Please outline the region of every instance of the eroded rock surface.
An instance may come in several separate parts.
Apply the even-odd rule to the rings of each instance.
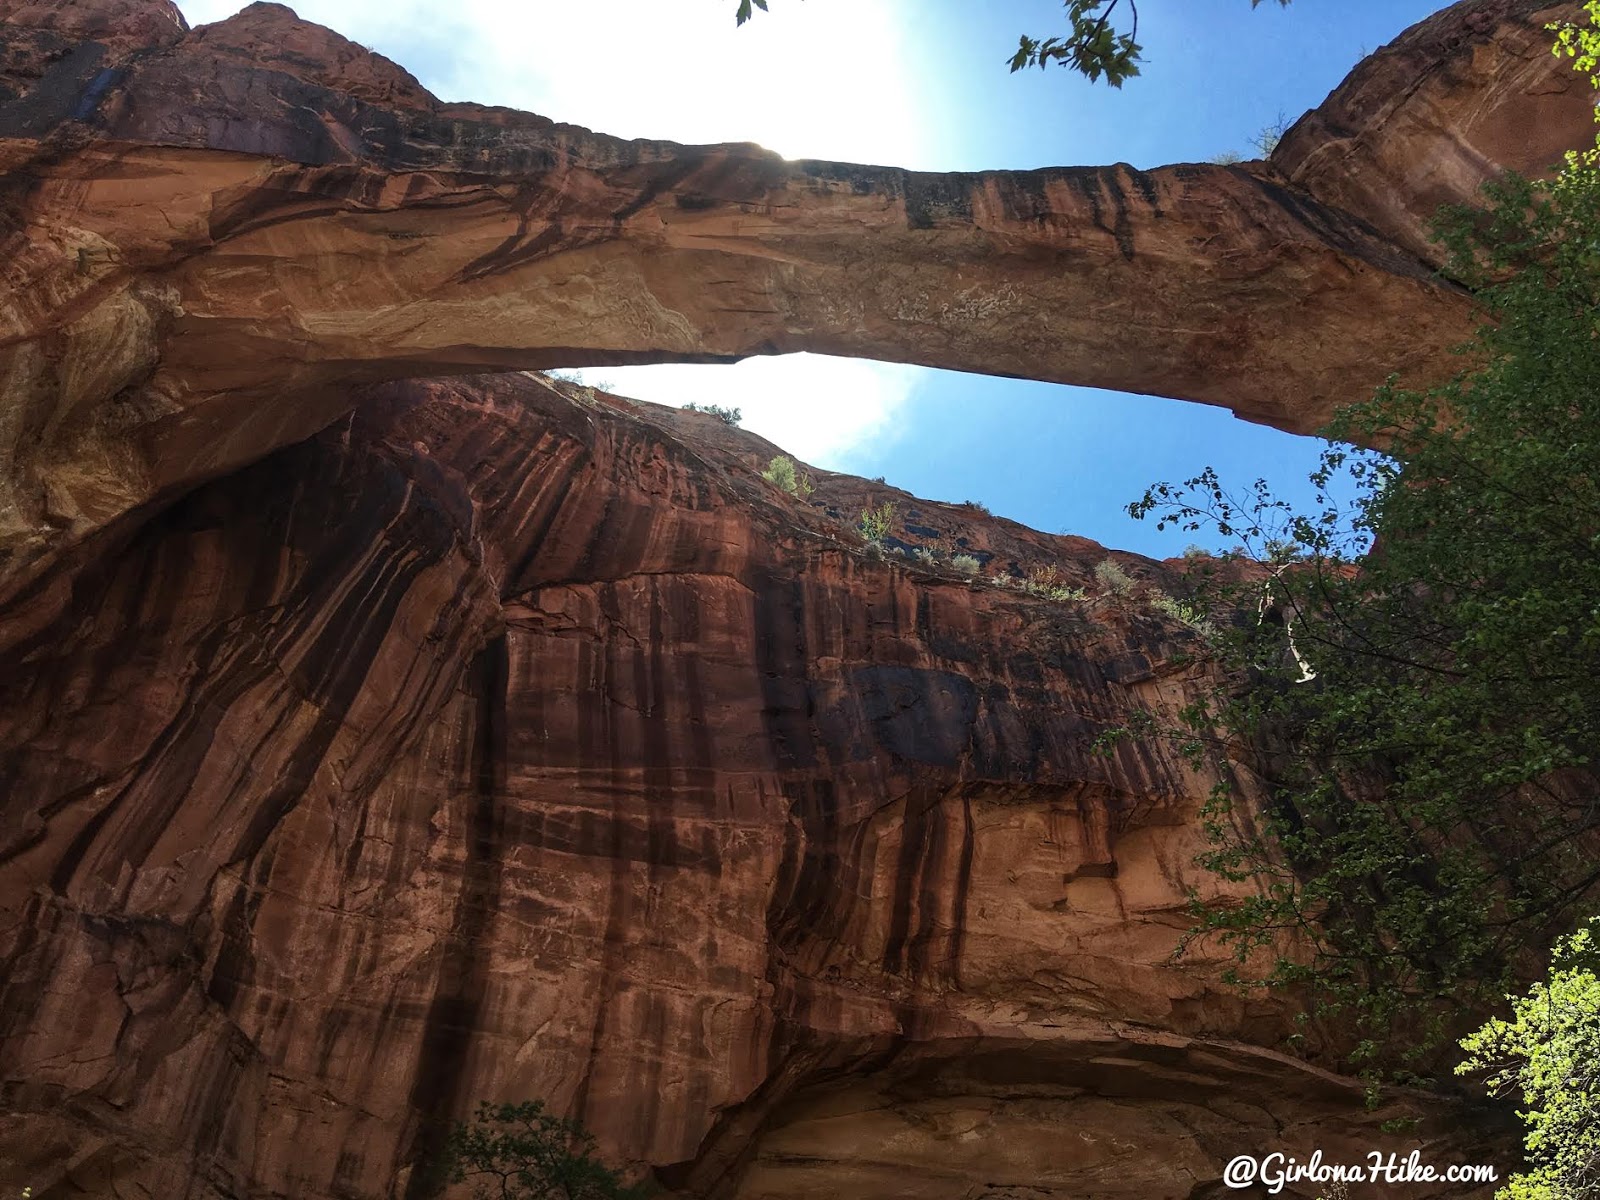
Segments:
[[[1431,272],[1419,220],[1502,165],[1535,169],[1588,128],[1588,92],[1535,44],[1546,10],[1505,0],[1460,4],[1373,57],[1264,164],[939,175],[779,159],[755,147],[623,142],[523,113],[440,103],[401,68],[271,4],[192,32],[165,0],[0,0],[0,1132],[0,1185],[66,1195],[413,1197],[438,1125],[482,1098],[541,1097],[594,1128],[607,1155],[694,1197],[1210,1196],[1233,1154],[1426,1148],[1433,1162],[1479,1161],[1498,1135],[1452,1101],[1406,1095],[1369,1114],[1354,1083],[1282,1054],[1292,1008],[1222,988],[1209,959],[1169,962],[1189,887],[1218,892],[1193,866],[1205,779],[1158,743],[1092,755],[1093,735],[1139,706],[1172,712],[1191,690],[1185,632],[1133,605],[1061,605],[863,552],[849,528],[863,504],[898,498],[897,542],[973,552],[988,578],[1049,564],[1086,583],[1102,549],[833,476],[803,505],[756,477],[775,449],[717,423],[514,376],[417,383],[421,377],[564,364],[713,359],[804,348],[1178,395],[1300,430],[1392,369],[1435,375],[1473,319],[1464,298]],[[1386,1138],[1378,1123],[1409,1112],[1423,1120],[1416,1140]],[[1160,586],[1160,566],[1122,557],[1141,584]]]
[[[1583,78],[1552,56],[1549,24],[1582,19],[1574,7],[1541,0],[1486,0],[1453,6],[1413,28],[1362,62],[1329,98],[1289,130],[1271,155],[1271,164],[1295,186],[1381,230],[1385,237],[1429,262],[1440,262],[1439,247],[1430,240],[1430,222],[1440,205],[1471,201],[1482,185],[1508,168],[1539,176],[1560,163],[1566,151],[1591,143],[1574,100],[1588,94]]]
[[[1507,0],[1468,0],[1378,54],[1266,164],[1081,167],[947,175],[783,159],[758,148],[621,141],[524,113],[437,101],[400,67],[269,3],[188,33],[167,0],[4,0],[8,52],[0,64],[4,290],[0,290],[0,598],[14,603],[64,562],[94,558],[96,536],[121,537],[147,508],[326,427],[361,383],[494,368],[731,358],[809,349],[1151,393],[1224,405],[1249,418],[1304,432],[1395,370],[1415,380],[1443,374],[1472,323],[1468,302],[1419,258],[1418,221],[1440,199],[1466,199],[1489,170],[1545,167],[1551,146],[1579,144],[1591,119],[1586,85],[1536,45],[1544,13]],[[1538,136],[1511,136],[1531,120]]]
[[[508,376],[453,384],[389,385],[361,399],[358,418],[179,501],[76,583],[68,617],[14,646],[0,663],[0,1065],[0,1182],[59,1194],[403,1196],[434,1119],[465,1113],[477,1099],[540,1097],[591,1125],[607,1153],[691,1196],[1203,1195],[1235,1153],[1410,1147],[1376,1128],[1402,1111],[1424,1116],[1423,1141],[1441,1159],[1482,1137],[1460,1109],[1412,1097],[1368,1114],[1358,1086],[1270,1049],[1292,1030],[1288,1009],[1221,988],[1206,957],[1172,965],[1187,889],[1220,886],[1195,868],[1197,806],[1209,785],[1160,743],[1095,757],[1090,740],[1137,705],[1177,706],[1194,684],[1179,660],[1192,635],[1133,604],[1061,605],[943,571],[867,557],[846,526],[873,485],[825,475],[811,505],[781,495],[756,474],[774,448],[713,420]],[[1100,549],[902,494],[898,538],[982,557],[989,576],[1049,563],[1087,583]],[[1142,583],[1160,583],[1161,567],[1122,556]]]

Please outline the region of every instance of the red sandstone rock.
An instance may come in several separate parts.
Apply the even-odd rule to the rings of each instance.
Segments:
[[[1138,705],[1172,711],[1195,684],[1175,659],[1185,634],[1136,609],[1070,608],[863,554],[847,525],[883,488],[824,475],[812,506],[773,493],[756,472],[775,449],[712,421],[517,378],[395,384],[400,377],[564,363],[714,358],[806,348],[1181,395],[1301,429],[1393,368],[1436,373],[1472,316],[1422,259],[1420,216],[1500,166],[1535,167],[1588,128],[1588,96],[1537,51],[1533,6],[1490,0],[1457,6],[1372,58],[1264,164],[939,176],[779,159],[755,148],[621,142],[526,114],[438,103],[398,66],[269,4],[191,33],[166,0],[0,0],[0,648],[0,1184],[63,1195],[402,1197],[439,1118],[487,1098],[542,1097],[596,1129],[606,1153],[697,1197],[1196,1195],[1235,1153],[1277,1150],[1354,1158],[1384,1141],[1379,1120],[1414,1111],[1433,1161],[1478,1161],[1493,1136],[1441,1098],[1410,1095],[1368,1115],[1355,1084],[1278,1053],[1289,1008],[1219,987],[1214,963],[1170,964],[1188,885],[1217,894],[1192,865],[1204,779],[1158,743],[1096,758],[1089,740]],[[902,540],[971,550],[989,573],[1047,563],[1086,581],[1102,550],[902,495]]]
[[[168,0],[0,0],[0,20],[6,27],[7,46],[3,74],[21,82],[24,97],[51,63],[64,55],[88,52],[86,44],[103,46],[114,57],[122,57],[131,52],[175,45],[189,30],[177,6]],[[18,97],[7,94],[6,101],[13,104]],[[40,55],[32,60],[30,51]]]
[[[1471,200],[1482,184],[1509,167],[1534,175],[1558,165],[1566,151],[1591,143],[1580,118],[1594,96],[1586,79],[1552,56],[1548,23],[1581,19],[1574,6],[1539,0],[1486,0],[1455,6],[1418,25],[1358,65],[1346,81],[1284,136],[1270,160],[1295,186],[1383,231],[1386,237],[1428,261],[1437,261],[1438,249],[1430,240],[1429,222],[1440,205]]]
[[[1189,1196],[1238,1152],[1359,1154],[1389,1144],[1378,1121],[1415,1111],[1438,1161],[1480,1154],[1484,1133],[1445,1103],[1413,1096],[1367,1114],[1359,1086],[1269,1049],[1291,1030],[1287,1008],[1221,988],[1207,959],[1170,964],[1189,885],[1218,894],[1197,867],[1195,809],[1210,784],[1159,742],[1097,758],[1089,741],[1136,706],[1182,704],[1193,680],[1174,659],[1189,637],[1137,605],[1062,606],[946,572],[867,558],[847,525],[873,486],[823,473],[811,505],[783,496],[757,476],[774,447],[705,418],[512,377],[386,387],[362,400],[357,419],[179,501],[77,581],[67,615],[0,657],[0,1069],[0,1184],[112,1194],[399,1196],[430,1141],[428,1118],[465,1114],[477,1099],[540,1097],[591,1125],[612,1160],[653,1168],[682,1195],[755,1197],[995,1195]],[[1049,562],[1086,581],[1103,550],[901,494],[896,537],[988,557],[987,575]],[[1160,581],[1160,567],[1124,556],[1140,580]]]

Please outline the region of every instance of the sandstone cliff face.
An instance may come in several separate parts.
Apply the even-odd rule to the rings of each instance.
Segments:
[[[1202,959],[1171,965],[1187,887],[1218,887],[1194,868],[1196,804],[1207,786],[1160,744],[1097,759],[1088,742],[1136,706],[1180,704],[1191,683],[1177,659],[1188,637],[1133,606],[1070,606],[866,556],[828,507],[854,506],[864,484],[825,478],[812,506],[782,496],[756,476],[771,448],[714,421],[508,377],[389,387],[362,398],[357,419],[185,498],[76,583],[67,618],[14,645],[0,665],[0,793],[4,798],[0,1181],[108,1194],[401,1196],[434,1117],[458,1115],[479,1098],[543,1097],[592,1126],[608,1152],[695,1196],[1197,1195],[1235,1153],[1388,1146],[1355,1085],[1267,1049],[1290,1030],[1284,1005],[1242,1002]],[[907,502],[900,536],[952,548],[959,537],[996,572],[1049,561],[1085,580],[1103,552],[946,506]],[[1458,1113],[1405,1100],[1437,1153],[1468,1153]]]
[[[1428,225],[1440,205],[1470,200],[1484,183],[1510,167],[1539,176],[1560,163],[1565,152],[1592,142],[1574,102],[1582,95],[1592,97],[1583,78],[1570,70],[1570,60],[1554,60],[1547,24],[1581,19],[1575,5],[1550,5],[1547,0],[1485,0],[1454,6],[1416,26],[1362,62],[1329,98],[1290,129],[1270,156],[1272,165],[1294,186],[1382,231],[1386,238],[1428,262],[1439,262],[1438,247],[1431,242]]]
[[[1191,689],[1184,633],[1134,606],[1068,607],[862,554],[851,516],[886,489],[828,476],[810,505],[778,495],[755,474],[776,449],[703,418],[479,370],[822,350],[1180,395],[1301,429],[1393,368],[1435,374],[1472,314],[1424,258],[1419,216],[1500,166],[1541,167],[1546,140],[1508,135],[1524,119],[1573,144],[1589,122],[1588,92],[1532,51],[1544,10],[1504,0],[1460,4],[1370,60],[1264,164],[937,175],[778,159],[754,147],[625,143],[525,114],[439,103],[402,69],[271,4],[192,32],[165,0],[0,0],[0,1115],[0,1184],[55,1195],[405,1197],[443,1119],[484,1098],[541,1097],[593,1127],[607,1153],[686,1196],[1205,1196],[1233,1154],[1317,1148],[1352,1161],[1387,1140],[1378,1123],[1411,1112],[1433,1160],[1481,1160],[1486,1137],[1462,1108],[1419,1095],[1367,1114],[1357,1085],[1280,1054],[1291,1006],[1240,998],[1204,957],[1169,963],[1189,887],[1219,893],[1194,867],[1197,807],[1209,786],[1159,743],[1093,756],[1092,737],[1139,706],[1172,712]],[[901,495],[900,540],[972,551],[992,574],[1049,563],[1086,582],[1102,549]]]

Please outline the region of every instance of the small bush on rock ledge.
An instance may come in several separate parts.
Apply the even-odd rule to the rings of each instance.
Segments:
[[[727,425],[735,427],[739,426],[742,420],[742,410],[737,407],[727,407],[711,403],[704,404],[689,402],[681,406],[684,411],[702,413],[715,417]]]
[[[798,474],[794,461],[786,456],[781,455],[772,459],[766,469],[761,473],[763,478],[789,494],[808,500],[815,489],[809,474]]]
[[[472,1122],[458,1124],[448,1137],[437,1166],[443,1179],[454,1183],[473,1182],[475,1195],[486,1200],[643,1200],[651,1194],[644,1186],[625,1184],[620,1174],[594,1158],[595,1139],[576,1122],[547,1112],[539,1100],[517,1104],[481,1103]]]
[[[1062,603],[1083,601],[1087,599],[1087,593],[1083,588],[1070,586],[1055,566],[1033,568],[1020,585],[1025,592],[1049,600]]]
[[[1134,590],[1134,580],[1112,559],[1104,559],[1095,568],[1096,580],[1105,594],[1114,598],[1123,599],[1131,596]]]
[[[1202,606],[1192,601],[1181,600],[1163,592],[1157,592],[1149,599],[1153,609],[1185,625],[1206,638],[1216,638],[1220,632]]]
[[[857,531],[869,545],[881,543],[892,527],[896,511],[896,505],[892,502],[887,501],[877,507],[863,509]]]

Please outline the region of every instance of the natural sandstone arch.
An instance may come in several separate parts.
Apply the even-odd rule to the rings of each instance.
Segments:
[[[501,1089],[542,1095],[587,1120],[614,1154],[659,1167],[696,1194],[818,1195],[805,1154],[819,1120],[892,1102],[923,1131],[931,1110],[988,1113],[996,1096],[1023,1097],[1000,1143],[1051,1150],[1063,1124],[1116,1141],[1128,1111],[1167,1123],[1062,1185],[1113,1178],[1129,1196],[1206,1173],[1259,1138],[1288,1149],[1371,1144],[1384,1117],[1418,1114],[1439,1161],[1463,1161],[1488,1138],[1451,1100],[1419,1093],[1367,1114],[1354,1083],[1272,1053],[1289,1014],[1167,963],[1191,881],[1204,779],[1158,742],[1090,756],[1084,736],[1146,701],[1178,705],[1193,684],[1180,630],[1120,609],[1076,625],[1024,593],[862,560],[832,519],[882,495],[860,479],[822,479],[818,511],[773,494],[752,470],[776,448],[703,417],[570,394],[517,375],[382,384],[401,375],[818,349],[1167,392],[1299,429],[1394,365],[1427,375],[1471,320],[1463,297],[1431,278],[1417,220],[1501,164],[1536,166],[1587,126],[1587,99],[1543,52],[1536,4],[1478,1],[1431,20],[1367,63],[1267,164],[941,176],[779,160],[757,149],[619,142],[522,114],[437,103],[395,66],[269,5],[192,34],[161,0],[0,0],[8,39],[0,100],[0,1085],[0,1179],[62,1164],[88,1194],[399,1196],[422,1147],[418,1123]],[[1085,580],[1104,550],[931,503],[918,524],[1007,564],[1052,563]],[[898,1162],[832,1149],[816,1178],[920,1166],[988,1180],[912,1138]]]
[[[0,109],[4,283],[0,304],[0,601],[41,588],[48,563],[194,486],[321,429],[352,403],[353,387],[392,378],[565,365],[728,360],[751,354],[812,350],[1157,394],[1227,406],[1248,418],[1303,432],[1395,370],[1416,379],[1440,374],[1472,321],[1468,299],[1432,275],[1420,222],[1438,201],[1463,198],[1500,167],[1541,168],[1589,122],[1588,90],[1544,50],[1543,20],[1561,11],[1529,0],[1469,0],[1423,23],[1367,62],[1264,163],[1134,170],[1126,165],[948,175],[781,159],[756,147],[623,142],[525,113],[439,103],[398,66],[270,3],[190,32],[167,0],[0,0],[15,50],[0,84],[13,98]]]

